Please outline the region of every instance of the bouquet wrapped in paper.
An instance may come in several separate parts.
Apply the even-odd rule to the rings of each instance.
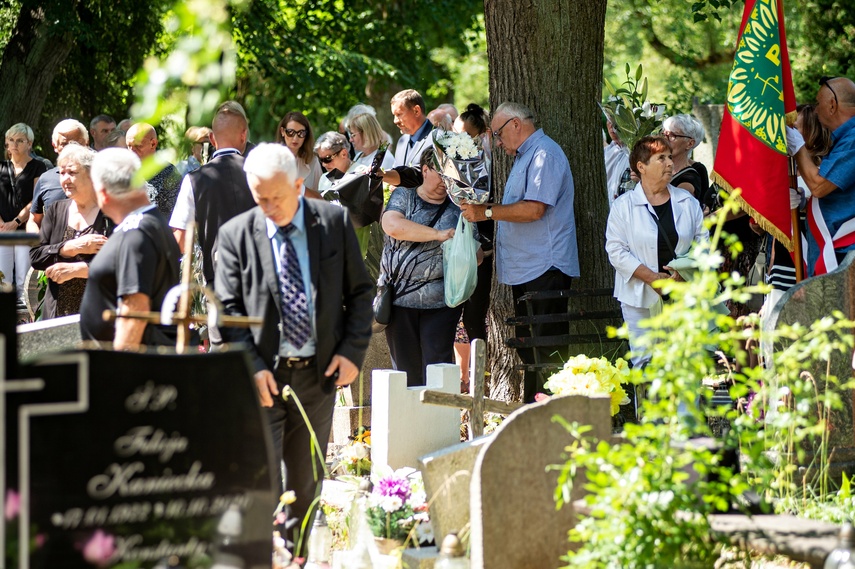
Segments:
[[[484,135],[474,138],[465,133],[456,133],[439,130],[434,130],[433,139],[437,168],[445,182],[448,193],[454,203],[459,206],[464,201],[480,204],[488,201],[491,181],[491,156],[488,137]]]

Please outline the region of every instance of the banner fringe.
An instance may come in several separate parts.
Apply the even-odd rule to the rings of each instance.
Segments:
[[[747,213],[761,227],[786,247],[788,251],[793,252],[794,246],[791,237],[786,235],[754,208],[742,197],[741,194],[734,197],[741,209]],[[729,194],[733,194],[735,189],[720,175],[713,170],[710,177],[718,186]]]

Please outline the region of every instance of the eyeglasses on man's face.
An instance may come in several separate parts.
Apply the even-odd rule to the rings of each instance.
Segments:
[[[493,131],[493,138],[496,139],[501,140],[501,134],[503,129],[512,121],[518,117],[511,117],[503,123],[503,125],[499,128]]]
[[[295,137],[303,139],[307,136],[308,132],[306,129],[297,130],[291,129],[285,129],[284,132],[286,137],[291,138]]]
[[[820,90],[822,86],[827,87],[834,97],[835,105],[839,106],[839,102],[836,93],[829,82],[839,77],[836,76],[832,77],[824,76],[819,79]]]

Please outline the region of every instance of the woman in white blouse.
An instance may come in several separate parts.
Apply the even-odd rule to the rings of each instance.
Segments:
[[[620,301],[624,320],[628,324],[634,365],[644,365],[650,356],[637,349],[636,339],[643,331],[638,323],[650,316],[650,309],[660,301],[662,292],[654,283],[661,280],[681,278],[667,265],[675,258],[686,254],[693,242],[708,239],[708,232],[703,226],[703,215],[698,201],[687,191],[670,185],[673,169],[670,143],[663,136],[647,136],[636,143],[630,155],[630,167],[642,181],[631,191],[614,200],[608,220],[606,234],[606,250],[610,261],[616,272],[614,296]]]
[[[354,162],[369,169],[380,145],[386,141],[382,127],[374,116],[368,113],[364,113],[352,117],[348,122],[348,132],[354,148],[357,153],[354,158]],[[384,150],[385,154],[381,166],[383,170],[391,169],[394,165],[394,154]]]

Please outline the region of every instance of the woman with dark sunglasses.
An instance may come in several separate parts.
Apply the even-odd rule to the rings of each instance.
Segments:
[[[289,112],[282,119],[277,127],[276,140],[287,147],[297,159],[298,177],[304,178],[304,187],[307,191],[307,197],[321,197],[317,192],[320,178],[323,173],[320,164],[314,158],[314,138],[311,126],[307,118],[301,112]]]

